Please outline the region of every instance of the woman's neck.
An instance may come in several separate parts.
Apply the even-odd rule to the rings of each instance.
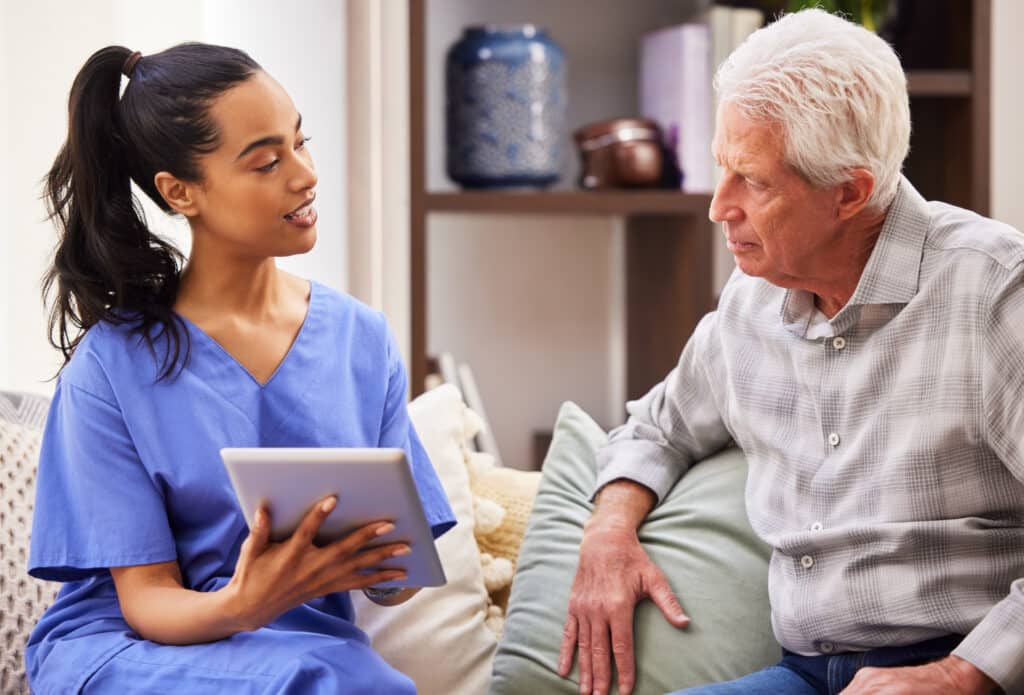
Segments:
[[[191,319],[218,316],[242,316],[255,320],[275,314],[286,297],[293,289],[293,278],[278,269],[273,258],[255,260],[251,259],[227,258],[221,255],[204,254],[195,249],[183,271],[178,294],[175,304],[175,310]]]

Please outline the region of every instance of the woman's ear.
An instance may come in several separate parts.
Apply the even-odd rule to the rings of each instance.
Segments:
[[[193,217],[198,213],[195,197],[195,186],[185,182],[165,171],[160,171],[154,177],[154,184],[157,190],[168,205],[177,212],[187,217]]]

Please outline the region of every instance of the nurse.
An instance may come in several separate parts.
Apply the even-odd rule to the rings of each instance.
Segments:
[[[266,512],[248,530],[217,452],[226,446],[401,447],[406,451],[435,538],[455,524],[448,502],[406,413],[406,374],[383,316],[347,296],[277,269],[274,258],[308,252],[317,240],[316,177],[299,113],[284,89],[242,51],[191,42],[148,57],[114,45],[92,55],[76,77],[69,98],[69,135],[47,178],[47,198],[61,238],[46,284],[52,294],[51,341],[65,354],[42,444],[29,571],[34,577],[64,582],[58,598],[33,631],[25,655],[34,693],[414,693],[415,685],[374,653],[365,634],[354,626],[349,590],[360,590],[386,606],[406,600],[415,590],[392,593],[372,587],[405,575],[398,567],[407,545],[366,548],[389,524],[380,521],[322,548],[311,541],[336,502],[331,497],[317,503],[290,540],[269,543]],[[166,212],[187,218],[194,242],[187,263],[173,246],[150,232],[129,187],[132,181]]]

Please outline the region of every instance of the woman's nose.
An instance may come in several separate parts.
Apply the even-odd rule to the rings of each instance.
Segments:
[[[318,179],[312,158],[308,153],[304,155],[297,153],[295,159],[297,166],[295,173],[292,179],[294,190],[304,190],[312,188],[317,184]]]

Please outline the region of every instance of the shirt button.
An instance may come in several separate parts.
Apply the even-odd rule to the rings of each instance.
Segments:
[[[844,337],[840,336],[834,338],[832,342],[833,346],[836,350],[843,350],[846,345],[846,341]]]
[[[813,566],[814,562],[813,558],[809,555],[805,555],[800,559],[801,564],[805,569],[809,569]]]
[[[833,643],[825,641],[820,643],[819,647],[822,653],[827,654],[832,654],[835,650],[835,646]]]
[[[811,531],[819,531],[823,530],[823,524],[820,522],[815,522],[810,526]]]
[[[839,445],[840,441],[840,437],[837,433],[833,432],[828,435],[828,442],[831,446],[835,447]]]

